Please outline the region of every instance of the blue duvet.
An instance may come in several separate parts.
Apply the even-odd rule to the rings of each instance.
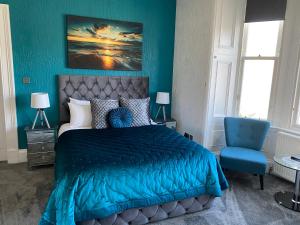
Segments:
[[[130,208],[144,207],[206,194],[221,196],[223,190],[227,188],[227,182],[214,155],[200,145],[186,139],[175,131],[162,126],[144,126],[146,127],[94,130],[72,130],[61,135],[56,146],[56,183],[41,219],[40,224],[75,225],[75,222],[98,218],[103,218]]]

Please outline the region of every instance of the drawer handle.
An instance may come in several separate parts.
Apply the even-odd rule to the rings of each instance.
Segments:
[[[45,148],[43,145],[41,149],[44,150]]]

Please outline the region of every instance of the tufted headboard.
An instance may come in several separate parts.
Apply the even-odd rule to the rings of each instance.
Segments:
[[[69,122],[70,118],[69,113],[67,102],[69,101],[69,97],[82,100],[89,100],[93,98],[110,99],[118,99],[120,96],[128,98],[145,98],[149,96],[149,77],[140,77],[118,76],[87,76],[61,75],[58,76],[59,88],[60,119],[60,122]]]

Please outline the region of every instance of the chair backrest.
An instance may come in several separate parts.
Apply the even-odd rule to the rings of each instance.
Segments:
[[[256,150],[261,150],[267,133],[270,127],[270,122],[253,119],[241,118],[226,117],[224,120],[226,143],[228,147],[239,147],[248,148]]]

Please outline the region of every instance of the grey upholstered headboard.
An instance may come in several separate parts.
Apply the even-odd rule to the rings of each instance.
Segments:
[[[117,99],[121,96],[128,98],[144,98],[149,96],[149,77],[140,77],[118,76],[85,76],[63,75],[59,75],[59,93],[60,115],[60,122],[69,122],[70,118],[67,103],[70,97],[77,99],[85,100],[89,100],[93,98],[110,99]]]

